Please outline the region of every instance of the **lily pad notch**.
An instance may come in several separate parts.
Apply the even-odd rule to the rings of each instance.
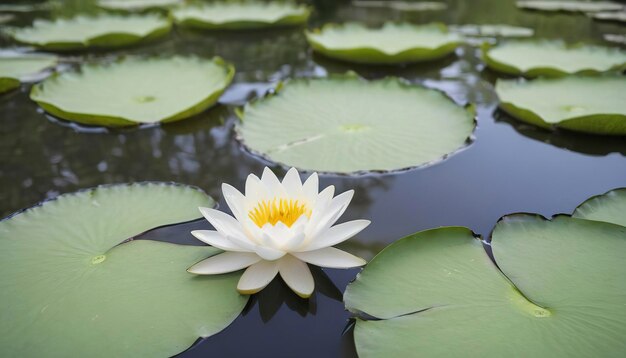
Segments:
[[[83,66],[79,72],[68,72],[56,74],[32,88],[31,98],[49,113],[63,119],[89,125],[108,126],[125,126],[163,122],[171,122],[181,120],[202,112],[217,103],[218,99],[232,81],[235,71],[234,67],[220,58],[206,59],[194,57],[174,57],[172,58],[126,58],[110,64],[91,64]]]
[[[452,54],[462,41],[462,37],[457,34],[449,32],[444,24],[413,25],[408,23],[393,23],[387,22],[380,28],[369,28],[360,23],[326,24],[320,29],[314,29],[305,33],[307,40],[314,51],[328,57],[349,62],[368,64],[386,64],[391,65],[436,60]]]
[[[236,292],[237,275],[198,278],[185,272],[187,266],[206,256],[217,254],[219,250],[205,246],[189,246],[146,240],[127,240],[153,228],[200,218],[199,206],[214,206],[215,202],[202,191],[193,187],[168,183],[138,183],[106,186],[63,195],[0,221],[0,304],[4,316],[0,324],[2,353],[14,356],[171,356],[183,351],[201,337],[213,335],[226,327],[239,315],[248,300]],[[135,334],[149,328],[150,334]]]
[[[240,113],[241,122],[236,125],[237,137],[249,151],[270,161],[306,170],[329,173],[350,174],[396,171],[430,164],[440,160],[461,149],[471,142],[475,123],[473,107],[465,108],[458,105],[441,92],[408,83],[393,77],[369,82],[350,73],[321,79],[294,79],[279,85],[275,91],[264,98],[246,105]]]

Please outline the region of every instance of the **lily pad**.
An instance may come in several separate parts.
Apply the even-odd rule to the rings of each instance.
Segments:
[[[575,217],[590,220],[612,223],[626,227],[626,188],[616,189],[602,195],[594,197],[586,201],[577,208],[573,215]]]
[[[399,357],[415,351],[424,357],[472,356],[499,357],[523,355],[535,357],[583,357],[587,356],[620,357],[626,348],[623,338],[626,334],[624,300],[626,293],[626,265],[626,228],[611,224],[561,217],[548,221],[535,216],[515,216],[501,221],[493,232],[491,244],[496,261],[502,273],[492,262],[478,239],[466,228],[443,228],[420,232],[395,242],[373,259],[346,291],[344,300],[349,311],[374,317],[380,320],[357,320],[354,335],[359,357]]]
[[[306,23],[310,15],[310,9],[306,6],[288,2],[262,2],[258,1],[230,2],[223,2],[219,1],[198,6],[182,7],[171,12],[176,22],[180,25],[211,30],[216,29],[246,29],[302,25]]]
[[[441,2],[427,1],[422,1],[418,2],[412,1],[375,1],[367,0],[365,1],[352,1],[352,5],[356,7],[369,8],[387,8],[400,11],[435,11],[444,10],[448,7],[446,3]]]
[[[388,171],[423,165],[443,158],[467,144],[475,125],[472,112],[458,105],[438,91],[406,83],[394,77],[370,82],[350,75],[320,79],[302,79],[292,80],[277,89],[276,93],[246,106],[240,124],[235,127],[243,144],[253,152],[263,156],[272,161],[307,170],[326,172],[349,173],[368,171]]]
[[[558,76],[570,74],[594,74],[611,71],[620,71],[626,69],[626,51],[616,48],[587,45],[580,45],[569,46],[560,41],[509,41],[491,48],[485,47],[483,57],[487,65],[494,70],[515,75],[536,76]]]
[[[626,22],[626,11],[618,11],[614,12],[602,12],[594,13],[590,14],[593,19],[598,20],[605,21],[609,21]]]
[[[57,61],[57,58],[53,56],[39,55],[24,55],[20,56],[14,56],[0,57],[0,93],[3,93],[20,86],[20,80],[26,76],[39,72],[56,65]]]
[[[605,41],[626,45],[626,35],[616,34],[604,34],[603,37]]]
[[[534,30],[531,28],[497,24],[493,25],[478,25],[466,24],[468,25],[449,26],[450,31],[458,33],[465,36],[488,37],[530,37],[534,35]]]
[[[517,1],[517,6],[521,8],[534,10],[549,11],[583,12],[587,13],[588,12],[611,11],[620,10],[624,8],[624,5],[615,2],[603,1],[571,1],[549,0],[548,1],[542,0],[530,0],[528,1]]]
[[[97,3],[100,8],[111,10],[118,10],[132,12],[139,12],[151,9],[165,9],[184,4],[184,0],[99,0]]]
[[[246,298],[236,292],[238,274],[199,278],[185,271],[190,264],[219,251],[211,247],[187,246],[144,240],[124,241],[152,228],[198,218],[197,206],[214,205],[213,200],[195,188],[170,184],[146,183],[103,187],[60,196],[56,199],[26,210],[0,222],[0,304],[2,315],[0,322],[0,344],[4,355],[19,357],[53,356],[58,357],[84,356],[110,357],[172,356],[190,346],[196,339],[217,333],[232,322],[246,305]]]
[[[144,41],[149,41],[166,35],[171,29],[171,23],[169,19],[155,14],[137,15],[125,15],[104,14],[97,16],[79,16],[69,19],[59,19],[54,21],[42,20],[36,20],[31,27],[12,29],[9,33],[15,41],[48,50],[54,50],[59,51],[84,49],[92,47],[99,48],[109,48],[126,46]]]
[[[626,78],[619,76],[613,77],[568,77],[557,79],[540,79],[524,82],[508,80],[498,80],[495,88],[500,100],[500,107],[511,115],[523,121],[545,128],[559,127],[571,130],[590,133],[610,135],[626,135],[626,102],[623,97],[626,92]]]
[[[450,32],[444,25],[434,24],[416,26],[406,23],[399,24],[393,23],[387,23],[378,29],[370,28],[358,23],[347,23],[342,25],[328,24],[320,29],[305,32],[309,43],[314,50],[329,57],[350,62],[372,64],[395,64],[434,60],[452,54],[463,39],[458,35]]]
[[[67,72],[53,76],[33,87],[30,97],[49,113],[64,119],[90,125],[115,126],[125,126],[146,123],[169,122],[180,120],[195,115],[214,105],[233,78],[235,68],[218,58],[210,60],[191,57],[175,57],[145,59],[131,58],[107,65],[96,64],[83,66],[80,72]]]

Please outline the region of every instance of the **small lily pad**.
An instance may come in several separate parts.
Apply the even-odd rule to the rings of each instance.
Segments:
[[[418,2],[412,1],[374,1],[368,0],[364,1],[360,1],[352,1],[352,5],[356,7],[369,8],[387,8],[400,11],[437,11],[444,10],[448,7],[446,3],[441,2],[429,1],[422,1]]]
[[[624,9],[624,5],[615,2],[603,1],[571,1],[549,0],[548,1],[542,0],[530,0],[528,1],[517,1],[517,6],[521,8],[526,9],[545,11],[585,12],[584,13],[590,12],[613,11]]]
[[[626,11],[618,11],[614,12],[603,12],[591,13],[590,16],[595,20],[607,21],[626,22]]]
[[[622,44],[626,45],[626,35],[618,34],[604,34],[603,36],[604,40],[610,42],[615,43]]]
[[[247,299],[236,292],[238,274],[199,278],[186,272],[188,265],[220,251],[211,247],[187,246],[144,240],[125,241],[149,229],[199,218],[198,206],[214,205],[214,201],[201,191],[187,186],[159,183],[143,183],[102,187],[62,196],[17,214],[0,222],[0,304],[2,315],[0,322],[0,344],[4,355],[18,357],[137,357],[172,356],[189,347],[197,338],[213,335],[231,323],[245,306]]]
[[[57,58],[53,56],[41,55],[23,55],[19,56],[5,56],[0,57],[0,93],[3,93],[20,86],[20,80],[26,76],[36,73],[51,67],[55,66],[57,62]]]
[[[196,6],[183,7],[172,11],[172,15],[177,23],[184,26],[206,29],[230,29],[234,30],[273,27],[292,26],[305,24],[311,14],[308,7],[290,2],[262,2],[258,1],[228,2],[219,1]]]
[[[387,23],[378,29],[370,28],[358,23],[347,23],[342,25],[328,24],[320,29],[305,32],[309,43],[314,50],[329,57],[350,62],[372,64],[395,64],[434,60],[450,55],[458,46],[462,40],[461,36],[449,32],[445,25],[433,24],[416,26],[406,23],[399,24],[393,23]]]
[[[79,16],[69,19],[59,19],[54,21],[42,20],[36,20],[31,27],[12,29],[9,33],[15,41],[43,49],[59,51],[84,49],[93,47],[98,48],[110,48],[126,46],[144,41],[149,41],[166,35],[171,30],[171,23],[169,19],[155,14],[137,15],[126,15],[102,14],[97,16]]]
[[[483,57],[487,65],[494,70],[515,75],[536,76],[558,76],[570,74],[594,74],[611,71],[620,71],[626,68],[626,51],[616,48],[587,45],[577,45],[569,46],[560,41],[509,41],[491,48],[486,47],[483,52]]]
[[[576,131],[599,134],[612,135],[626,135],[626,102],[623,97],[626,92],[626,78],[619,76],[613,77],[566,77],[558,79],[540,79],[524,82],[509,80],[498,80],[495,88],[500,100],[500,107],[511,115],[523,121],[545,128],[559,127]]]
[[[602,195],[594,197],[586,201],[577,208],[573,215],[575,217],[590,220],[612,223],[626,227],[626,188],[621,188],[610,191]]]
[[[30,97],[49,113],[64,119],[90,125],[113,126],[125,126],[146,123],[169,122],[180,120],[195,115],[214,105],[233,78],[234,68],[219,58],[209,59],[176,57],[144,59],[132,58],[107,65],[94,64],[83,66],[79,72],[67,72],[53,76],[33,87]]]
[[[184,0],[98,0],[97,4],[101,8],[109,10],[118,10],[132,12],[139,12],[154,9],[165,9],[184,4]]]
[[[345,292],[344,299],[349,310],[363,316],[378,318],[374,320],[357,319],[354,333],[357,352],[361,358],[406,356],[406,352],[417,352],[424,357],[457,357],[466,356],[501,357],[523,355],[531,357],[584,357],[588,356],[619,357],[626,348],[623,338],[626,334],[624,300],[626,293],[626,227],[566,217],[555,218],[551,222],[536,216],[523,215],[506,218],[499,222],[492,235],[491,245],[497,266],[491,261],[482,244],[467,228],[441,228],[417,233],[393,243],[374,258]]]
[[[534,30],[530,28],[498,24],[494,25],[478,25],[466,24],[468,25],[449,26],[450,31],[458,33],[465,36],[486,37],[530,37],[534,35]]]
[[[347,173],[370,171],[386,171],[418,166],[439,160],[462,147],[468,142],[475,125],[472,111],[459,106],[439,91],[405,83],[395,77],[371,82],[349,75],[319,79],[300,79],[292,80],[280,87],[276,93],[246,106],[236,130],[244,145],[253,152],[261,155],[272,161],[312,171]]]

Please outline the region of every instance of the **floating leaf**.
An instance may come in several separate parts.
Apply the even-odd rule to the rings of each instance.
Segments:
[[[591,13],[590,15],[593,19],[598,20],[609,21],[626,22],[626,11],[619,11],[617,12],[605,12]]]
[[[524,355],[535,357],[557,357],[590,356],[619,357],[625,349],[626,315],[623,305],[626,294],[626,264],[626,228],[609,224],[562,217],[549,221],[533,216],[518,216],[503,220],[497,226],[492,237],[493,255],[502,272],[494,265],[478,240],[466,228],[442,228],[417,233],[393,243],[372,260],[345,292],[344,301],[350,311],[375,317],[381,320],[357,320],[354,333],[357,352],[360,357],[401,357],[412,351],[426,357],[468,356],[497,357]]]
[[[102,187],[62,196],[27,210],[0,222],[0,303],[2,315],[0,322],[0,344],[4,355],[17,357],[68,356],[111,357],[172,356],[190,346],[196,339],[217,333],[233,321],[244,307],[247,299],[236,292],[237,274],[212,277],[197,277],[186,272],[188,266],[219,251],[211,247],[187,246],[144,240],[124,241],[155,227],[199,218],[198,206],[214,205],[213,201],[200,190],[178,185],[152,183]]]
[[[616,34],[604,34],[603,37],[605,41],[622,44],[626,44],[626,35]]]
[[[573,215],[575,217],[590,220],[612,223],[626,227],[626,188],[609,191],[608,193],[594,197],[586,201],[577,208]]]
[[[6,12],[25,13],[37,11],[49,10],[53,8],[54,4],[47,2],[36,4],[0,4],[0,12]]]
[[[444,10],[447,8],[447,4],[442,2],[424,1],[419,2],[403,1],[360,1],[352,1],[352,5],[356,7],[369,8],[387,8],[400,11],[435,11]]]
[[[143,11],[151,9],[158,9],[169,8],[175,6],[184,4],[184,0],[99,0],[97,3],[100,8],[111,10],[117,10],[128,11],[132,12]]]
[[[541,0],[532,0],[528,1],[517,1],[517,6],[521,8],[534,10],[549,11],[585,12],[614,11],[623,9],[624,5],[615,2],[603,1],[570,1],[548,0],[549,1]]]
[[[336,76],[326,79],[301,79],[289,81],[273,95],[245,107],[241,122],[236,129],[243,142],[250,150],[276,162],[308,170],[345,173],[394,170],[422,165],[438,160],[457,150],[467,142],[475,126],[472,113],[456,104],[440,92],[422,87],[408,84],[394,78],[368,82],[354,76]]]
[[[485,48],[483,55],[485,61],[489,67],[495,70],[515,75],[538,76],[557,76],[569,74],[593,74],[610,71],[620,71],[626,68],[626,51],[620,49],[588,45],[581,45],[569,46],[560,41],[510,41],[491,48]]]
[[[214,105],[233,78],[235,68],[218,58],[212,60],[196,58],[173,57],[175,58],[129,59],[107,65],[86,65],[78,72],[70,72],[58,74],[33,87],[30,97],[50,113],[61,118],[90,125],[123,126],[145,123],[168,122],[184,119],[199,113]]]
[[[39,72],[45,69],[56,65],[57,61],[57,58],[53,56],[37,55],[23,55],[19,56],[14,56],[0,57],[0,93],[3,93],[15,88],[19,87],[21,78]]]
[[[530,37],[534,35],[534,30],[530,28],[506,25],[480,25],[466,24],[468,25],[449,26],[450,31],[458,33],[465,36],[494,37]]]
[[[193,6],[176,9],[172,11],[172,15],[178,24],[185,26],[207,29],[245,29],[286,26],[291,26],[305,24],[311,14],[308,7],[289,2],[263,2],[251,1],[249,2],[218,2],[208,3],[201,6]]]
[[[623,97],[626,92],[626,78],[619,76],[615,77],[568,77],[557,79],[540,79],[524,82],[505,80],[498,80],[495,88],[500,100],[500,107],[513,116],[521,120],[544,128],[559,127],[582,132],[612,135],[626,135],[626,102]]]
[[[58,51],[83,49],[91,47],[108,48],[125,46],[144,41],[149,41],[166,35],[171,30],[171,22],[166,18],[153,14],[120,16],[122,15],[105,14],[94,17],[80,16],[69,19],[59,19],[54,21],[42,20],[36,20],[31,27],[12,29],[9,33],[15,41],[45,49]]]
[[[444,25],[434,24],[417,26],[406,23],[401,24],[387,23],[380,29],[368,28],[360,23],[347,23],[342,25],[328,24],[319,29],[306,33],[307,40],[314,50],[326,56],[333,58],[351,62],[374,64],[394,64],[432,60],[444,57],[452,53],[461,42],[461,36],[449,32]]]

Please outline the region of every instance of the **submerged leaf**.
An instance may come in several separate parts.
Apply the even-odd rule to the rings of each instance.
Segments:
[[[308,7],[289,2],[262,2],[258,1],[242,2],[227,2],[219,1],[196,6],[183,7],[172,11],[172,15],[178,24],[185,26],[207,29],[244,29],[300,25],[306,23],[311,12]]]
[[[569,74],[577,74],[598,73],[612,71],[620,71],[626,68],[626,51],[616,48],[587,45],[581,45],[569,46],[560,41],[523,41],[509,41],[491,48],[486,48],[483,53],[483,57],[488,66],[495,70],[516,75],[537,76],[559,76]]]
[[[171,28],[171,23],[167,18],[153,14],[124,16],[109,14],[102,14],[97,16],[79,16],[69,19],[58,19],[54,21],[42,20],[36,20],[31,27],[12,29],[9,33],[15,41],[44,49],[61,51],[83,49],[92,47],[109,48],[125,46],[137,43],[141,41],[147,41],[167,35]]]
[[[273,161],[307,170],[327,172],[349,173],[365,171],[387,171],[422,165],[438,160],[461,148],[468,140],[475,126],[473,113],[457,105],[443,94],[434,90],[405,83],[395,78],[367,82],[355,76],[338,76],[325,79],[291,80],[279,89],[277,93],[245,107],[241,122],[236,128],[243,144],[251,150]]]
[[[57,58],[53,56],[41,55],[22,55],[18,56],[0,56],[0,93],[6,92],[12,89],[17,88],[20,84],[20,80],[26,76],[37,73],[48,68],[55,66],[57,62]]]
[[[370,28],[358,23],[348,23],[340,25],[329,24],[319,29],[306,32],[307,40],[314,50],[326,56],[333,58],[351,62],[374,64],[393,64],[415,62],[432,60],[444,57],[454,52],[462,40],[461,36],[449,32],[444,25],[434,24],[417,26],[406,23],[401,24],[387,23],[381,28],[377,29]]]
[[[198,206],[210,206],[215,203],[201,191],[190,187],[169,184],[147,183],[103,187],[64,195],[15,215],[0,222],[0,303],[2,315],[0,322],[0,344],[4,355],[18,357],[56,356],[110,357],[171,356],[183,351],[198,338],[215,334],[231,323],[244,307],[247,299],[236,292],[237,275],[225,275],[217,277],[197,277],[184,271],[189,265],[219,251],[210,247],[186,246],[143,240],[123,242],[151,228],[199,218]]]
[[[196,58],[174,57],[175,58],[128,59],[108,65],[99,65],[95,64],[83,66],[80,72],[70,72],[58,74],[33,87],[30,97],[50,113],[61,118],[90,125],[123,126],[145,123],[168,122],[184,119],[199,113],[214,105],[233,78],[235,68],[218,58],[212,60]]]
[[[624,9],[624,5],[615,2],[605,1],[572,1],[550,0],[547,1],[543,0],[530,0],[528,1],[517,1],[517,6],[521,8],[534,10],[549,11],[587,12],[612,11]]]
[[[550,128],[554,126],[582,132],[611,135],[626,135],[626,102],[623,97],[626,92],[626,79],[620,75],[613,77],[566,77],[558,79],[540,79],[524,82],[505,80],[498,80],[495,88],[500,100],[500,107],[513,116],[523,121],[546,128]]]

